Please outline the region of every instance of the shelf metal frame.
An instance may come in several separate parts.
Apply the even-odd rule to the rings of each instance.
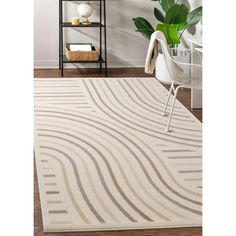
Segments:
[[[59,0],[59,68],[61,71],[61,75],[63,78],[64,74],[64,63],[99,63],[100,65],[100,71],[102,74],[103,70],[103,64],[104,66],[104,73],[106,77],[108,76],[107,69],[107,46],[106,17],[106,0],[91,0],[91,2],[99,2],[100,7],[99,14],[99,21],[97,22],[93,22],[92,21],[90,25],[85,25],[81,24],[77,26],[71,24],[71,22],[64,22],[63,19],[63,2],[72,2],[76,1],[81,2],[87,2],[87,0]],[[83,28],[88,28],[92,27],[99,28],[100,49],[100,53],[99,60],[95,61],[68,61],[66,57],[63,53],[64,53],[64,28],[78,28],[76,27]],[[103,51],[103,47],[104,45],[104,49]]]

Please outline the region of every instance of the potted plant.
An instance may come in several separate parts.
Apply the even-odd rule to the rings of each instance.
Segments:
[[[181,38],[188,26],[198,24],[202,17],[202,6],[198,7],[191,11],[185,4],[181,4],[178,0],[151,0],[158,2],[158,3],[162,9],[162,11],[155,7],[154,10],[154,15],[157,21],[157,23],[154,30],[152,25],[143,17],[139,17],[133,18],[134,23],[137,29],[136,31],[141,33],[145,38],[150,39],[152,33],[156,30],[162,31],[165,35],[167,40],[168,45],[172,48],[176,48],[180,43]],[[164,64],[164,60],[162,55],[158,55],[157,64],[162,64],[162,68]],[[158,79],[162,77],[163,83],[165,80],[170,81],[170,79],[164,76],[156,75]],[[163,71],[168,77],[168,72]]]

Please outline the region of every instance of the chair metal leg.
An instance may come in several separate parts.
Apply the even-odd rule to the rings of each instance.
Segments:
[[[172,91],[174,88],[174,81],[173,83],[172,81],[171,86],[169,90],[168,96],[165,104],[164,109],[162,113],[163,116],[166,116],[166,111],[169,101]]]
[[[164,131],[169,132],[170,132],[170,129],[169,129],[171,121],[174,108],[175,102],[177,96],[178,90],[181,86],[179,86],[175,89],[174,90],[174,95],[171,109],[169,117],[166,128],[166,130]]]

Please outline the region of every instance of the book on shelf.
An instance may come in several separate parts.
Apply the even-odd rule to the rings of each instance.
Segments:
[[[69,46],[69,50],[72,51],[92,51],[92,44],[70,44]]]

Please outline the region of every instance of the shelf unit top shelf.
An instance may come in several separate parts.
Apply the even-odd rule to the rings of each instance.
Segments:
[[[62,27],[79,27],[83,28],[84,26],[84,28],[89,27],[104,27],[104,25],[102,23],[98,22],[91,22],[91,24],[89,25],[84,25],[81,23],[78,25],[72,25],[71,22],[63,22],[62,25]]]

